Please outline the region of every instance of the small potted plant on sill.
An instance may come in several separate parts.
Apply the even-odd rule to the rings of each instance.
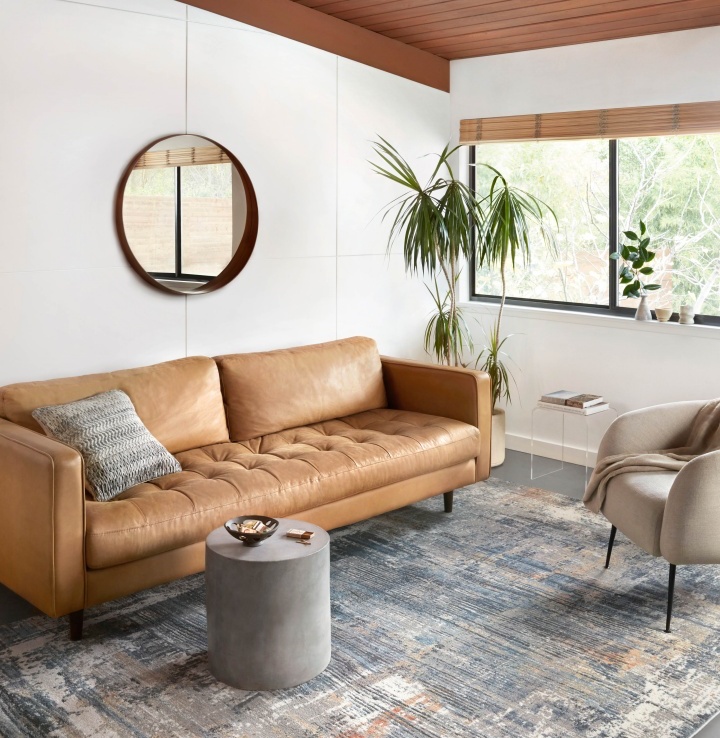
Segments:
[[[636,310],[635,319],[642,321],[652,320],[652,315],[647,302],[647,292],[660,289],[661,285],[654,283],[646,283],[642,280],[655,272],[652,266],[647,265],[655,258],[656,252],[650,250],[649,245],[651,240],[644,222],[640,221],[639,234],[633,231],[624,231],[624,235],[631,243],[622,244],[620,251],[610,254],[611,258],[622,262],[619,273],[620,284],[624,285],[623,292],[623,297],[639,298],[640,302]]]

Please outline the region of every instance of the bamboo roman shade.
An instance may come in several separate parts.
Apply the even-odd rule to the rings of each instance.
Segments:
[[[608,139],[643,136],[710,133],[720,131],[720,102],[683,103],[682,104],[610,109],[460,120],[460,144],[476,144],[486,142],[515,142],[537,140],[560,140],[601,138]]]
[[[216,146],[207,146],[162,150],[148,151],[140,157],[133,168],[137,169],[202,165],[229,163],[230,159],[224,150]]]

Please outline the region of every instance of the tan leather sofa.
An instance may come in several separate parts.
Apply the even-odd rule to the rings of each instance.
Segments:
[[[490,453],[490,382],[485,373],[380,357],[372,339],[356,338],[275,352],[185,358],[148,367],[78,377],[9,385],[0,390],[0,581],[51,617],[71,614],[71,637],[80,638],[84,608],[204,570],[204,538],[230,517],[250,513],[299,518],[331,530],[444,492],[450,509],[454,489],[488,477]],[[30,414],[38,406],[64,403],[114,388],[126,391],[147,428],[181,463],[183,471],[133,487],[111,502],[94,502],[84,491],[82,457],[73,449],[45,436]]]

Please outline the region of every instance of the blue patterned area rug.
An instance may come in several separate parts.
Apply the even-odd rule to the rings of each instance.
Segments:
[[[255,693],[234,690],[214,681],[207,668],[203,576],[196,576],[88,611],[84,641],[69,642],[65,622],[36,617],[0,628],[0,734],[5,738],[46,736],[140,737],[211,736],[379,738],[408,736],[645,738],[688,737],[720,708],[720,571],[712,566],[679,567],[673,634],[663,634],[667,567],[619,536],[610,570],[602,569],[609,525],[565,496],[493,480],[456,492],[455,513],[445,515],[437,498],[332,533],[333,660],[327,670],[309,683],[283,692]]]

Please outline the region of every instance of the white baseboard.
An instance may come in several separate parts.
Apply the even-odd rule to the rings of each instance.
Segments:
[[[559,443],[551,442],[535,438],[533,453],[537,455],[559,460],[564,459],[565,462],[586,466],[586,452],[584,448],[568,445],[563,448]],[[511,450],[531,453],[530,437],[506,433],[506,447]],[[592,468],[596,462],[596,449],[590,448],[587,457],[587,465]]]

